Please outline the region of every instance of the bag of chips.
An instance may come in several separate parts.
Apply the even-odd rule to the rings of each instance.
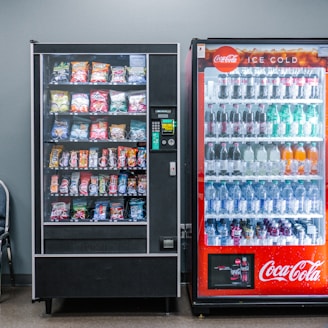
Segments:
[[[131,140],[142,141],[146,140],[146,122],[134,120],[131,120],[130,126],[129,139]]]
[[[97,82],[103,83],[108,81],[108,77],[110,66],[109,64],[97,62],[92,62],[92,71],[90,81],[94,83]]]
[[[111,72],[111,83],[126,83],[126,71],[125,67],[121,66],[114,66],[116,67],[112,67]]]
[[[53,139],[58,140],[67,140],[69,136],[69,120],[64,118],[56,118],[53,125],[51,132],[51,135]]]
[[[59,168],[60,160],[60,156],[63,150],[63,146],[59,145],[55,145],[57,146],[53,146],[50,155],[49,164],[49,168],[54,168],[58,169]]]
[[[109,92],[108,90],[92,90],[90,93],[90,112],[94,113],[98,112],[105,113],[103,112],[108,112]]]
[[[50,217],[51,221],[56,221],[65,220],[69,219],[70,207],[70,203],[68,202],[55,202],[53,203],[52,204],[51,214]]]
[[[69,190],[70,180],[69,176],[63,176],[61,182],[61,183],[59,187],[59,193],[62,195],[67,195],[69,194]]]
[[[124,140],[126,137],[126,125],[124,124],[112,124],[109,129],[110,129],[110,139],[115,140]]]
[[[60,62],[54,64],[53,70],[50,82],[53,83],[68,83],[69,81],[69,70],[70,66],[69,62]]]
[[[84,83],[88,82],[89,64],[88,62],[84,61],[78,62],[80,61],[74,61],[72,62],[71,63],[71,68],[72,72],[71,74],[71,78],[70,82],[74,83],[78,82],[80,83]]]
[[[109,206],[109,202],[107,201],[96,201],[95,204],[95,206],[93,220],[97,221],[100,220],[106,220],[107,218],[107,214]]]
[[[50,90],[50,112],[54,113],[59,112],[67,112],[69,111],[70,103],[69,93],[68,91],[54,90]]]
[[[73,199],[73,206],[72,211],[73,211],[72,215],[72,219],[77,220],[83,220],[87,219],[88,212],[87,209],[87,201],[84,199]]]
[[[71,112],[76,113],[84,113],[88,112],[89,108],[89,98],[88,94],[84,93],[73,93],[71,99]]]
[[[88,140],[89,130],[90,120],[85,118],[79,117],[78,118],[74,118],[74,120],[72,126],[70,135],[70,139],[71,141],[78,140]]]
[[[127,67],[128,77],[128,83],[137,84],[141,84],[146,83],[146,68],[144,67]]]
[[[115,221],[124,219],[124,201],[122,200],[118,200],[115,202],[110,203],[110,220]]]
[[[90,140],[107,140],[108,138],[108,122],[103,120],[97,120],[91,124],[90,133]]]
[[[137,91],[135,92],[130,92],[128,96],[128,104],[129,102],[128,108],[128,112],[131,113],[145,113],[147,110],[146,96],[146,92],[144,91]]]
[[[127,103],[126,96],[125,92],[121,92],[113,90],[110,90],[110,101],[111,99],[110,106],[110,112],[127,112],[128,108],[127,107]]]

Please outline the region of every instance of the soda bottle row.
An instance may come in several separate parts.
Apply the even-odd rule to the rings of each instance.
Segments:
[[[312,70],[304,70],[303,68],[279,70],[279,72],[263,68],[245,68],[241,70],[233,72],[230,74],[221,73],[215,78],[209,81],[206,86],[206,94],[209,99],[285,99],[318,99],[321,95],[321,88],[319,72]]]
[[[258,182],[249,181],[245,182],[234,181],[230,183],[223,181],[219,183],[215,183],[211,181],[205,184],[205,212],[207,215],[218,216],[228,214],[253,214],[257,215],[276,214],[282,215],[289,214],[321,214],[323,205],[322,196],[318,184],[314,181],[306,182],[302,180],[294,182],[288,180],[284,182],[273,181],[271,182],[261,180]]]
[[[317,137],[321,135],[321,126],[318,104],[290,104],[286,103],[282,104],[277,104],[273,103],[268,105],[262,104],[257,105],[249,103],[243,108],[242,104],[235,103],[231,107],[225,104],[220,104],[218,109],[216,105],[209,103],[205,115],[205,137],[240,137],[244,136],[249,137]]]
[[[319,222],[315,219],[297,219],[285,218],[281,219],[277,218],[260,220],[252,219],[240,219],[230,221],[226,219],[208,219],[205,223],[205,244],[208,246],[221,246],[266,245],[314,245],[323,243],[323,237],[319,234],[320,230]]]
[[[212,142],[208,142],[205,147],[205,172],[207,176],[234,175],[242,175],[246,176],[251,175],[317,175],[319,171],[319,150],[316,142],[305,144],[302,142],[292,144],[288,142],[283,145],[278,145],[277,143],[267,144],[261,142],[257,144],[253,144],[249,142],[245,144],[241,144],[237,142],[230,144],[224,142],[217,144]]]

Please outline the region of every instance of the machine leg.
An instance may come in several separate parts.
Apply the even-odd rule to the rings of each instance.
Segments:
[[[50,297],[49,299],[45,299],[46,314],[51,314],[52,310],[52,300]]]

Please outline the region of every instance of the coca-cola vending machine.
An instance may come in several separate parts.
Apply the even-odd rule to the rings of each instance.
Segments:
[[[212,308],[241,306],[245,307],[286,305],[299,306],[328,305],[327,227],[326,214],[326,106],[328,55],[328,39],[193,39],[187,59],[187,89],[190,124],[188,174],[188,215],[191,219],[192,241],[190,251],[190,296],[194,314],[208,314]]]

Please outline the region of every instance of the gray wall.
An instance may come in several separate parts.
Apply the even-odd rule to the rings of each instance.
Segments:
[[[177,42],[181,43],[181,77],[184,73],[184,61],[191,38],[227,37],[328,37],[328,0],[322,0],[160,0],[154,1],[148,0],[94,0],[90,1],[80,0],[0,0],[0,160],[0,178],[6,182],[10,189],[13,197],[12,208],[12,233],[15,273],[22,276],[31,274],[31,191],[30,99],[30,54],[29,41],[33,39],[42,42],[92,42],[125,43],[136,42],[140,43]]]

